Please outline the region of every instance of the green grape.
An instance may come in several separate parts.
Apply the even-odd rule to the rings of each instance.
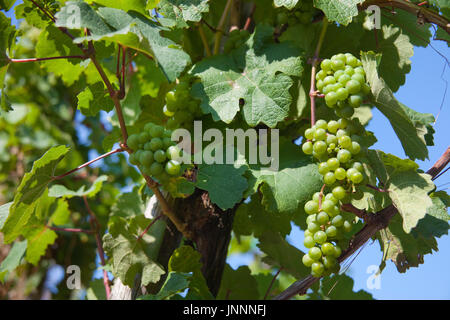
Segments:
[[[315,260],[314,260],[307,254],[305,254],[302,258],[302,260],[303,264],[307,267],[311,267]]]
[[[323,80],[327,75],[327,73],[323,70],[321,70],[317,72],[316,75],[316,80]]]
[[[341,186],[335,186],[337,187],[333,188],[332,193],[335,198],[339,200],[341,200],[345,197],[346,193],[345,189]]]
[[[317,232],[320,228],[320,227],[317,223],[311,222],[313,223],[309,223],[307,226],[308,230],[313,233]]]
[[[304,207],[305,211],[308,215],[310,215],[314,214],[318,212],[318,204],[317,202],[313,200],[308,200],[310,201],[306,202]]]
[[[331,68],[336,71],[339,70],[344,69],[345,65],[345,62],[344,61],[335,59],[334,61],[332,58],[331,64]]]
[[[328,213],[330,217],[334,217],[339,214],[340,214],[340,210],[338,206],[339,205],[334,205]]]
[[[350,232],[352,228],[352,224],[348,221],[345,221],[343,224],[343,228],[345,232],[349,233]]]
[[[354,68],[350,66],[347,65],[345,68],[344,73],[351,77],[354,73]]]
[[[340,163],[338,159],[336,158],[331,158],[327,160],[327,165],[330,171],[333,171],[337,169],[340,165]]]
[[[145,132],[140,133],[139,136],[139,143],[146,143],[150,138],[150,137],[149,133],[144,131]]]
[[[337,215],[331,220],[331,224],[336,227],[338,228],[342,226],[344,224],[344,220],[342,216],[341,215]]]
[[[163,112],[165,116],[166,115],[168,117],[170,117],[174,115],[176,113],[173,111],[168,110],[167,106],[166,104],[163,108]]]
[[[326,232],[328,238],[332,238],[336,236],[337,234],[337,228],[335,226],[331,225],[327,227],[325,232]]]
[[[144,166],[150,166],[153,162],[153,152],[151,151],[145,150],[147,151],[143,151],[140,156],[140,163]]]
[[[327,128],[327,122],[325,121],[326,120],[320,119],[316,121],[315,126],[317,128],[318,128],[326,130]]]
[[[350,179],[353,183],[358,184],[362,182],[364,178],[364,177],[361,172],[357,171],[359,172],[355,172],[351,174]]]
[[[351,76],[346,73],[342,74],[338,79],[338,83],[343,84],[341,85],[346,86],[347,82],[351,80]]]
[[[331,143],[327,146],[332,150],[334,150],[336,148],[336,144],[335,143]]]
[[[303,255],[302,261],[304,266],[309,268],[310,267],[311,267],[314,262],[313,258],[312,260],[311,258],[308,254],[304,254],[306,255]]]
[[[363,83],[362,85],[362,89],[361,89],[363,93],[363,94],[368,95],[371,91],[370,87],[367,83]]]
[[[313,195],[312,200],[318,203],[320,195],[320,192],[315,192]]]
[[[163,148],[163,141],[159,138],[152,138],[150,142],[150,148],[152,151],[156,151],[162,148]]]
[[[363,100],[362,96],[358,94],[353,94],[355,95],[350,95],[349,99],[348,97],[348,102],[351,107],[356,108],[360,107],[360,104],[361,106]]]
[[[365,78],[363,74],[359,73],[356,73],[351,76],[352,79],[358,81],[361,85],[362,86],[365,82]]]
[[[352,164],[352,168],[356,169],[357,170],[362,173],[364,172],[364,168],[361,162],[355,162]]]
[[[314,241],[320,244],[324,244],[322,243],[326,242],[327,238],[326,233],[323,231],[317,231],[314,235]]]
[[[344,149],[340,150],[339,150],[337,154],[337,159],[341,162],[339,163],[344,163],[348,162],[351,158],[351,154],[348,150]]]
[[[308,230],[307,229],[304,231],[304,235],[305,237],[309,236],[313,237],[314,234]]]
[[[351,176],[354,172],[355,173],[359,171],[358,170],[354,168],[349,168],[349,170],[348,168],[346,172],[346,176],[349,180]]]
[[[336,182],[336,178],[333,172],[329,172],[325,174],[323,180],[324,178],[324,183],[327,185],[331,185],[335,183]]]
[[[168,174],[172,176],[177,176],[179,175],[181,171],[181,167],[179,162],[175,160],[170,160],[166,163],[165,170],[167,173]]]
[[[351,146],[350,148],[350,152],[354,155],[358,154],[360,152],[361,148],[359,143],[355,141],[353,141]]]
[[[138,165],[139,163],[139,161],[138,161],[135,153],[131,153],[133,154],[130,154],[129,158],[129,162],[133,165]]]
[[[154,160],[160,163],[163,163],[166,159],[167,158],[166,155],[165,151],[161,149],[160,149],[154,152]]]
[[[342,253],[342,252],[341,248],[337,245],[335,245],[334,248],[334,257],[339,258],[339,257]]]
[[[337,70],[333,75],[333,77],[337,80],[338,80],[340,76],[344,74],[344,70]]]
[[[322,211],[317,214],[316,219],[317,223],[319,223],[320,225],[324,225],[329,222],[329,217],[327,213],[323,211]]]
[[[327,130],[331,133],[336,133],[339,128],[339,124],[338,122],[334,120],[330,120],[327,125]],[[327,142],[328,144],[328,141]]]
[[[314,222],[315,224],[316,220],[317,214],[309,214],[306,220],[307,225],[308,224]]]
[[[326,105],[330,107],[334,106],[337,102],[338,100],[338,96],[336,92],[332,91],[330,92],[329,92],[325,95],[325,99]]]
[[[326,132],[325,130],[321,128],[317,128],[314,133],[314,139],[318,141],[323,140],[325,140],[327,136]]]
[[[334,246],[333,244],[329,242],[326,242],[322,244],[321,248],[323,255],[329,256],[334,254]]]
[[[329,214],[333,210],[334,204],[332,201],[328,200],[324,200],[322,203],[321,209],[327,213]]]
[[[310,258],[316,261],[318,261],[322,256],[322,250],[317,247],[313,247],[309,249],[308,254]]]
[[[305,236],[303,243],[305,247],[309,249],[310,248],[314,247],[315,245],[315,240],[310,236],[306,237]]]
[[[318,80],[316,84],[317,90],[321,92],[322,92],[323,89],[325,85],[324,84],[322,80]]]
[[[332,193],[328,193],[327,195],[326,193],[325,200],[329,200],[333,202],[333,204],[337,204],[338,203],[338,199],[335,198]]]
[[[331,269],[335,266],[337,262],[335,258],[330,254],[329,256],[323,257],[322,262],[323,260],[323,264],[326,269]],[[334,251],[334,246],[333,248],[333,253]]]
[[[342,148],[347,149],[351,147],[352,143],[351,138],[347,135],[343,135],[338,139],[339,143],[339,144]]]
[[[139,150],[141,149],[137,150],[134,154],[135,154],[135,160],[139,163],[140,163],[140,159],[141,153],[145,150]]]
[[[326,140],[327,145],[330,146],[331,144],[335,144],[335,146],[338,142],[338,138],[334,135],[332,134],[328,134]]]
[[[180,156],[180,149],[176,146],[169,146],[166,151],[166,155],[168,159],[173,160],[179,160]],[[311,148],[312,150],[312,146],[311,144]]]
[[[151,127],[149,131],[150,135],[154,138],[158,138],[162,137],[164,132],[164,128],[162,126],[156,125],[152,127]]]
[[[330,169],[327,163],[328,162],[323,162],[319,164],[318,169],[319,173],[323,175],[324,175],[330,171]]]
[[[338,129],[337,134],[336,132],[336,137],[339,138],[343,136],[348,135],[348,131],[344,129]],[[344,119],[339,119],[342,120]]]
[[[313,140],[314,138],[315,129],[313,128],[309,128],[307,129],[306,129],[304,134],[305,138],[309,140]]]
[[[346,84],[346,88],[348,89],[349,94],[355,94],[359,92],[360,92],[361,88],[361,84],[357,81],[352,79],[353,80],[349,80]]]
[[[140,140],[139,138],[140,136],[136,134],[133,134],[128,137],[127,142],[128,147],[132,149],[132,150],[136,150],[138,149],[138,145]]]
[[[337,99],[340,101],[343,101],[347,99],[349,95],[348,89],[344,88],[340,88],[336,90]]]
[[[358,63],[358,59],[352,55],[348,55],[347,57],[346,55],[346,64],[354,68],[355,67],[357,67]]]
[[[150,168],[150,167],[145,166],[141,168],[140,168],[142,173],[145,175],[150,176],[152,175]]]
[[[340,110],[338,110],[339,112],[340,113],[336,112],[337,115],[343,118],[351,118],[354,113],[354,108],[348,105],[345,106],[345,107]]]
[[[163,172],[164,168],[161,163],[155,162],[150,166],[150,175],[153,176],[157,176],[161,174]]]
[[[327,94],[330,92],[334,91],[334,85],[332,84],[328,85],[327,85],[323,87],[322,92],[322,93],[326,95]]]
[[[337,168],[334,173],[337,180],[344,180],[346,177],[346,170],[342,168]]]
[[[163,148],[167,149],[171,147],[175,146],[175,142],[172,141],[171,138],[167,137],[164,137],[162,141],[163,141]]]
[[[344,129],[346,128],[349,122],[347,119],[339,119],[338,121],[340,125],[340,129]],[[344,130],[345,134],[347,134],[345,130]]]
[[[321,69],[325,71],[325,72],[330,71],[331,71],[331,65],[332,63],[330,59],[324,59],[321,63]]]
[[[320,155],[326,152],[327,146],[327,144],[323,141],[318,141],[314,143],[313,147],[313,151]]]
[[[315,277],[319,277],[323,274],[324,270],[324,267],[322,263],[318,262],[314,262],[311,266],[311,274]]]
[[[355,68],[354,69],[355,73],[358,73],[365,76],[365,72],[363,68],[364,67],[359,66]]]

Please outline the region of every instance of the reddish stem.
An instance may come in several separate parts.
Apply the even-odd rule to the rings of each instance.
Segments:
[[[243,28],[243,30],[248,30],[248,29],[250,26],[253,16],[254,12],[256,8],[256,4],[253,4],[249,15],[246,20],[245,24]]]
[[[158,215],[157,217],[152,220],[154,221],[151,221],[151,222],[139,236],[137,239],[138,242],[148,231],[152,225],[162,217],[162,215]]]
[[[48,226],[49,229],[56,231],[70,232],[75,233],[83,233],[92,234],[96,232],[93,230],[87,230],[75,228],[64,228]]]
[[[122,152],[125,150],[121,148],[119,148],[114,150],[113,150],[96,158],[83,164],[78,167],[67,172],[61,175],[53,177],[52,180],[57,180],[62,178],[91,164],[99,160],[115,153]]]
[[[268,288],[264,296],[263,300],[267,300],[266,299],[268,296],[276,279],[280,273],[283,269],[283,267],[281,267],[274,276],[270,283]]]

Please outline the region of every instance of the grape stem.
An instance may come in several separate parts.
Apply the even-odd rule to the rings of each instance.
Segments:
[[[216,29],[215,37],[214,52],[213,50],[214,55],[219,54],[220,44],[222,37],[223,32],[222,30],[224,26],[226,19],[227,16],[233,0],[227,0],[226,4],[218,25]]]
[[[253,3],[248,17],[247,18],[243,28],[243,30],[248,30],[250,26],[251,22],[253,18],[254,13],[256,9],[256,5],[257,4]]]
[[[137,241],[138,241],[146,234],[153,224],[155,224],[162,216],[163,215],[158,215],[158,216],[154,218],[141,234],[138,236]]]
[[[393,216],[398,212],[394,205],[389,205],[389,206],[375,213],[367,214],[368,217],[370,215],[369,221],[364,226],[353,238],[350,243],[348,248],[344,251],[338,259],[339,263],[343,262],[361,247],[379,231],[387,227]],[[297,294],[303,295],[313,284],[317,282],[320,278],[309,275],[304,278],[295,282],[285,290],[275,297],[274,300],[285,300],[289,299]],[[444,154],[439,159],[426,173],[430,175],[433,178],[437,176],[446,166],[450,161],[450,147],[448,147]]]
[[[81,59],[83,60],[88,58],[88,57],[81,55],[74,55],[72,56],[58,56],[52,57],[34,58],[14,59],[8,59],[9,62],[14,63],[19,63],[34,62],[50,60],[61,59]]]
[[[264,296],[263,300],[266,300],[269,294],[276,279],[280,273],[283,269],[283,267],[280,267],[280,268],[276,273],[272,279],[266,292]]]
[[[370,188],[379,192],[386,192],[389,190],[382,189],[372,185],[368,184],[365,185]]]
[[[321,47],[325,37],[326,32],[328,25],[328,21],[326,17],[324,17],[321,31],[317,45],[311,62],[312,66],[311,71],[311,79],[309,97],[310,95],[311,115],[311,127],[315,125],[316,119],[315,113],[316,109],[315,98],[317,95],[317,91],[315,87],[315,83],[316,71],[319,60],[319,55]]]
[[[200,22],[197,24],[200,37],[203,44],[206,52],[206,56],[209,57],[212,55],[211,49],[210,48],[205,34],[202,26],[202,22]]]
[[[322,201],[324,189],[326,185],[327,184],[324,184],[321,189],[319,195],[318,204],[318,208],[319,212],[323,209],[321,209],[322,207]]]
[[[77,233],[81,233],[92,234],[96,232],[93,230],[88,230],[76,228],[64,228],[49,226],[47,226],[47,228],[56,231],[68,232]]]

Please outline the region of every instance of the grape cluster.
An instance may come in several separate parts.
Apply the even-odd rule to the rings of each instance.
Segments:
[[[180,160],[181,154],[180,150],[171,139],[172,130],[168,130],[161,126],[153,123],[147,123],[144,127],[143,132],[130,135],[127,140],[127,145],[134,151],[130,155],[129,160],[131,164],[138,166],[143,174],[154,177],[160,180],[164,180],[169,177],[176,177],[182,175]]]
[[[199,101],[192,98],[189,93],[190,85],[190,80],[181,80],[174,88],[166,93],[165,100],[166,104],[163,108],[163,112],[168,118],[166,125],[168,129],[184,128],[189,129],[192,127],[194,118],[202,114],[199,105],[200,105]]]
[[[318,11],[313,5],[312,1],[302,1],[291,11],[287,12],[283,10],[277,14],[276,19],[276,25],[282,25],[287,23],[290,27],[298,24],[303,24],[305,25],[310,24],[314,16]]]
[[[370,88],[366,82],[365,73],[361,61],[350,53],[341,53],[333,56],[329,59],[325,59],[320,63],[321,69],[316,75],[316,89],[325,95],[325,102],[328,107],[335,108],[336,115],[343,118],[350,118],[354,113],[354,109],[360,106],[364,100],[364,96],[370,92]]]
[[[242,30],[236,29],[232,31],[231,31],[224,46],[224,53],[228,53],[235,49],[239,47],[246,42],[250,35],[249,31],[245,30]]]

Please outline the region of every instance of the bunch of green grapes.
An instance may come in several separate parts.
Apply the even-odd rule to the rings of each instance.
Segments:
[[[363,164],[354,158],[360,153],[361,147],[357,141],[360,137],[351,134],[355,131],[355,126],[352,121],[342,118],[337,121],[333,120],[327,122],[321,119],[317,121],[313,127],[305,130],[306,141],[302,144],[302,149],[305,154],[312,155],[319,161],[318,171],[323,177],[324,182],[330,193],[316,193],[311,200],[306,203],[304,209],[308,216],[306,221],[308,226],[305,232],[304,244],[310,251],[302,257],[305,266],[311,267],[313,276],[319,277],[325,274],[330,274],[339,270],[339,265],[336,260],[342,252],[338,242],[343,239],[344,232],[351,232],[352,222],[345,219],[341,208],[342,204],[350,202],[351,197],[356,194],[356,186],[360,184],[365,180]]]
[[[143,174],[154,177],[161,181],[168,177],[177,177],[182,174],[180,161],[181,155],[180,149],[176,145],[171,139],[172,130],[168,130],[161,126],[153,123],[147,123],[144,127],[143,132],[130,135],[127,140],[127,145],[134,151],[130,155],[129,160],[131,164],[138,166]]]
[[[333,108],[338,116],[344,118],[350,118],[354,113],[354,108],[358,108],[364,101],[364,96],[370,93],[370,87],[366,82],[365,73],[361,61],[350,53],[341,53],[333,56],[329,59],[325,59],[320,63],[321,69],[316,75],[316,89],[325,95],[325,102],[328,107]]]
[[[231,31],[224,46],[224,53],[228,53],[235,49],[239,47],[247,41],[250,35],[249,31],[245,30],[242,30],[236,29],[232,31]]]
[[[200,107],[200,102],[192,97],[189,92],[190,88],[190,80],[181,80],[174,88],[166,93],[165,99],[166,105],[162,108],[164,113],[168,118],[166,126],[170,129],[182,128],[191,129],[194,119],[202,114]]]
[[[283,10],[277,13],[276,20],[276,25],[282,25],[287,23],[290,27],[299,24],[310,24],[314,16],[318,11],[313,5],[312,1],[301,1],[293,10],[289,11]]]

